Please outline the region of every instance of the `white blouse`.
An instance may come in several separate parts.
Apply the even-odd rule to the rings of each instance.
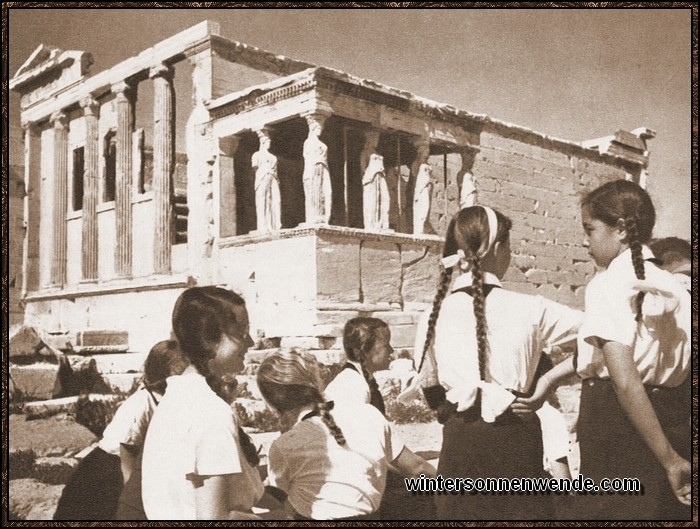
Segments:
[[[404,447],[403,442],[394,435],[390,424],[377,409],[368,404],[341,402],[336,403],[330,413],[346,439],[346,446],[339,446],[320,417],[316,416],[299,421],[289,430],[273,441],[269,452],[268,483],[286,492],[290,503],[298,513],[305,517],[320,520],[334,519],[369,514],[378,509],[385,487],[389,463],[399,456]],[[301,412],[300,420],[306,412]]]
[[[111,454],[120,456],[120,444],[141,448],[143,444],[148,426],[157,404],[153,397],[146,388],[140,388],[122,402],[116,411],[114,416],[103,432],[103,436],[98,445],[103,450]]]
[[[502,289],[497,276],[484,272],[484,283],[495,286],[485,299],[485,315],[489,348],[485,360],[485,382],[489,389],[504,389],[527,393],[533,381],[541,353],[550,350],[553,346],[574,340],[583,316],[581,312],[538,295],[529,295]],[[466,273],[455,279],[451,294],[444,299],[436,324],[434,349],[439,381],[447,391],[447,399],[457,405],[457,411],[464,411],[474,404],[479,388],[485,385],[480,378],[473,298],[465,292],[454,292],[472,284],[471,273]],[[496,415],[507,408],[508,404],[504,402]]]
[[[227,509],[248,511],[263,496],[263,486],[258,470],[248,464],[239,446],[237,423],[232,408],[213,392],[202,375],[195,373],[186,373],[167,378],[167,389],[153,415],[145,442],[142,463],[142,491],[144,510],[150,520],[197,520],[196,497],[198,476],[239,475],[238,483],[243,485],[230,492]]]
[[[353,402],[369,404],[371,400],[370,388],[362,373],[362,368],[360,364],[356,362],[348,360],[347,362],[355,366],[357,370],[349,369],[342,369],[336,376],[327,386],[324,391],[324,396],[327,401],[342,402]]]
[[[642,250],[646,279],[641,281],[636,278],[629,248],[617,256],[606,269],[595,276],[586,288],[584,321],[579,334],[577,367],[580,377],[608,378],[609,374],[605,365],[600,341],[613,341],[629,347],[633,350],[634,361],[645,384],[675,387],[684,382],[690,370],[692,309],[690,295],[671,273],[664,271],[646,259],[654,258],[651,250],[645,246]],[[642,321],[636,322],[636,296],[640,290],[645,291],[642,313]]]

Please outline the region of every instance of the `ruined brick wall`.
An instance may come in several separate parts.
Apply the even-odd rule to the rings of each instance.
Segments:
[[[607,181],[626,177],[629,168],[611,158],[602,159],[596,152],[589,153],[572,146],[563,146],[514,133],[510,136],[500,130],[482,132],[478,151],[470,168],[464,168],[461,155],[431,156],[438,182],[435,186],[431,222],[442,236],[449,219],[459,208],[459,193],[458,176],[466,169],[474,175],[478,192],[477,202],[497,209],[512,219],[511,245],[513,254],[511,266],[505,278],[505,287],[522,292],[541,295],[582,309],[584,288],[595,272],[594,264],[582,244],[583,233],[580,221],[580,201],[584,193]]]

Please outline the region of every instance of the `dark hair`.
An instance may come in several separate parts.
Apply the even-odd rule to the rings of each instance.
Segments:
[[[473,278],[472,287],[473,304],[476,321],[476,329],[480,374],[483,379],[484,373],[484,360],[488,345],[485,315],[485,298],[483,290],[483,276],[481,268],[481,256],[490,249],[486,247],[490,236],[488,217],[483,207],[475,206],[462,209],[452,218],[447,229],[443,257],[453,255],[461,249],[470,265]],[[419,370],[423,363],[428,350],[432,347],[435,326],[441,305],[447,293],[452,273],[452,269],[443,268],[439,287],[433,303],[433,307],[429,319],[423,353]],[[507,240],[512,226],[511,220],[494,209],[498,223],[498,230],[494,242],[503,242]]]
[[[321,376],[317,361],[312,356],[293,349],[294,350],[275,352],[267,356],[260,365],[256,374],[257,385],[263,397],[277,412],[282,413],[304,406],[313,405],[314,410],[321,418],[339,445],[343,446],[347,443],[343,434],[330,413],[333,404],[325,401],[321,393]]]
[[[661,261],[663,265],[667,265],[674,263],[692,260],[692,248],[689,241],[676,237],[666,237],[668,238],[654,239],[649,243],[650,248],[657,259]]]
[[[240,296],[229,290],[214,286],[191,287],[182,293],[175,304],[172,317],[172,327],[182,352],[197,369],[207,380],[212,389],[219,394],[221,390],[221,381],[210,373],[208,362],[216,356],[219,344],[225,335],[234,336],[240,331],[236,327],[237,322],[235,308],[245,307],[245,302]]]
[[[626,232],[626,242],[631,251],[631,257],[637,279],[645,279],[644,260],[642,254],[641,245],[650,241],[655,221],[655,209],[649,194],[637,184],[631,181],[623,180],[613,180],[600,186],[586,195],[581,202],[581,206],[587,208],[591,217],[611,227],[617,227],[619,222],[623,221]],[[641,319],[644,292],[638,292],[636,302],[637,320]]]
[[[387,323],[379,318],[367,317],[358,317],[352,319],[347,322],[344,328],[343,339],[343,346],[348,359],[357,362],[361,365],[363,375],[368,382],[370,381],[370,375],[365,366],[365,362],[367,355],[375,345],[378,337],[378,329],[389,329]]]
[[[166,379],[170,376],[180,374],[186,369],[187,362],[184,358],[175,340],[164,340],[155,344],[151,349],[144,363],[144,384],[147,389],[163,394],[167,385]]]

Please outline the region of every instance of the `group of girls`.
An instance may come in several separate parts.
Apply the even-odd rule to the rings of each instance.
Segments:
[[[438,473],[446,477],[498,478],[537,477],[542,474],[542,435],[536,411],[557,382],[576,372],[583,380],[577,431],[581,457],[580,474],[599,483],[602,478],[639,478],[644,490],[633,494],[614,493],[577,494],[567,516],[572,519],[669,520],[691,519],[690,415],[691,299],[687,290],[669,273],[656,266],[648,246],[655,220],[654,208],[647,192],[633,182],[620,180],[608,182],[586,195],[580,204],[585,246],[600,270],[587,287],[583,314],[542,297],[504,290],[500,284],[512,258],[509,241],[510,219],[487,206],[466,207],[453,218],[447,230],[441,283],[429,318],[419,365],[424,394],[444,425]],[[438,519],[523,520],[549,520],[553,514],[550,494],[491,493],[485,494],[443,495],[436,497]],[[553,345],[577,341],[576,354],[537,377],[540,355]]]
[[[540,297],[508,291],[499,284],[510,264],[509,218],[484,205],[464,208],[451,220],[446,234],[441,283],[423,333],[417,368],[426,399],[444,425],[438,471],[404,445],[384,416],[384,403],[373,374],[388,367],[392,351],[389,326],[375,318],[355,318],[346,325],[343,339],[348,363],[326,388],[314,357],[297,349],[268,354],[257,370],[257,383],[264,400],[279,414],[282,433],[270,446],[266,482],[261,477],[256,450],[237,422],[226,397],[224,381],[242,371],[244,356],[251,343],[245,300],[227,289],[197,286],[184,291],[173,308],[172,327],[186,368],[169,372],[165,393],[159,396],[144,441],[142,436],[141,490],[144,515],[151,520],[232,519],[365,520],[380,517],[382,498],[394,476],[513,478],[542,476],[543,439],[537,411],[558,381],[576,371],[583,379],[578,435],[581,449],[581,473],[590,478],[639,477],[644,485],[644,495],[591,495],[578,497],[575,519],[682,519],[690,516],[690,417],[689,412],[690,296],[672,277],[652,264],[647,246],[654,223],[654,208],[645,191],[632,182],[615,181],[598,188],[583,199],[581,212],[587,248],[601,271],[587,288],[584,313]],[[551,498],[546,494],[464,494],[435,495],[438,520],[551,520]],[[541,354],[555,345],[578,341],[578,354],[544,372]],[[114,441],[129,446],[128,435]]]

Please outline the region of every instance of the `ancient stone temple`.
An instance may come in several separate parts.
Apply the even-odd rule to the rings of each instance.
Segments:
[[[513,219],[513,265],[506,278],[507,286],[581,306],[583,288],[595,270],[582,244],[578,205],[581,192],[611,178],[643,179],[648,159],[645,143],[654,133],[642,128],[583,146],[432,101],[335,70],[284,58],[219,36],[217,24],[204,21],[106,70],[90,75],[91,54],[39,46],[10,81],[10,88],[20,93],[25,145],[25,223],[22,286],[26,324],[63,339],[75,352],[101,352],[105,369],[136,369],[151,346],[170,334],[170,316],[175,299],[188,285],[226,285],[245,296],[259,347],[297,345],[316,350],[324,362],[340,359],[342,325],[360,313],[389,321],[395,348],[412,348],[416,318],[434,298],[443,233],[450,217],[462,205],[480,203],[496,206]]]

